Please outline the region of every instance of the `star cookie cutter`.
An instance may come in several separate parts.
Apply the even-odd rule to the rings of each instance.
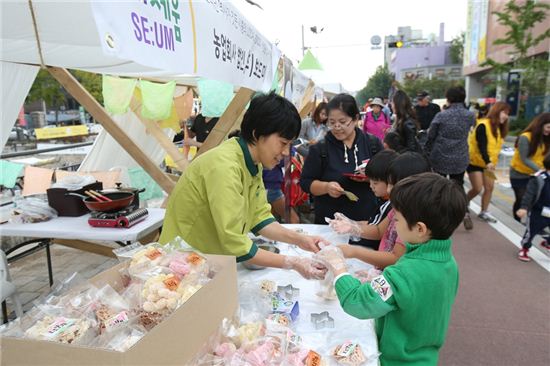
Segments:
[[[328,311],[324,311],[320,313],[311,313],[311,322],[316,330],[318,330],[324,328],[334,328],[334,320],[335,319],[330,316]]]
[[[300,289],[293,286],[291,285],[293,284],[289,284],[285,286],[277,286],[277,293],[279,293],[284,299],[288,300],[292,300],[298,297],[300,293]]]

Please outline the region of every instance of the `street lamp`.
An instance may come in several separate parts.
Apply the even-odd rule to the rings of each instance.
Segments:
[[[305,51],[309,48],[305,46],[305,37],[304,26],[303,23],[301,27],[302,35],[302,50],[303,56],[305,55]],[[317,34],[321,33],[324,29],[324,27],[318,28],[317,26],[313,26],[309,28],[311,32]]]

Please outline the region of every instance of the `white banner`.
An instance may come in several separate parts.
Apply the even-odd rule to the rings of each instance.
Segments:
[[[131,60],[144,65],[161,69],[177,74],[192,74],[206,78],[229,82],[234,85],[247,87],[256,90],[268,91],[273,79],[273,47],[238,11],[230,2],[219,0],[184,1],[178,0],[119,0],[110,2],[91,1],[97,27],[105,53],[119,58]]]

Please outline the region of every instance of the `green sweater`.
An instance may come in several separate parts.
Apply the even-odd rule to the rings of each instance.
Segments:
[[[336,279],[336,292],[344,311],[353,316],[362,319],[376,318],[376,330],[381,354],[380,361],[382,365],[437,365],[439,350],[444,342],[450,319],[452,306],[458,289],[458,270],[456,262],[451,252],[451,239],[447,240],[431,240],[425,243],[415,245],[407,244],[405,253],[396,264],[388,267],[370,283],[361,284],[359,280],[348,274]]]

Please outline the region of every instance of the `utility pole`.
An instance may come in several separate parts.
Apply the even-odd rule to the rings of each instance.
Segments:
[[[305,49],[306,51],[305,42],[304,30],[304,26],[302,23],[301,27],[302,43],[302,53],[304,57],[305,54]]]

